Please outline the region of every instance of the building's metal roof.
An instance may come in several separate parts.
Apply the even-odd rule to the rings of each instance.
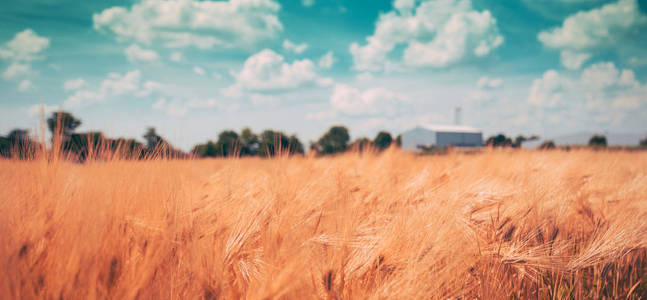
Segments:
[[[426,124],[428,125],[422,125],[417,127],[425,129],[432,131],[439,132],[448,132],[469,133],[482,133],[482,131],[478,129],[469,126],[455,125],[440,125]]]

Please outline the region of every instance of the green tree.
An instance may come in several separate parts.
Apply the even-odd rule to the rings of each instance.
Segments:
[[[108,144],[106,139],[101,132],[87,132],[83,133],[77,133],[71,134],[68,141],[66,141],[64,149],[76,155],[79,161],[84,161],[90,157],[88,156],[92,153],[96,154],[110,149],[107,149]]]
[[[14,157],[20,159],[33,159],[35,156],[37,148],[41,146],[39,143],[31,139],[29,135],[29,131],[21,129],[14,129],[5,137],[0,137],[0,156],[9,157]]]
[[[489,137],[486,141],[486,145],[493,147],[508,147],[513,145],[511,138],[509,138],[502,134],[497,134],[499,135]]]
[[[228,130],[220,133],[217,141],[215,147],[219,156],[229,157],[227,156],[235,156],[239,152],[240,148],[239,138],[237,133],[234,131]]]
[[[81,120],[77,119],[71,114],[67,112],[54,112],[47,120],[48,127],[53,137],[57,134],[61,134],[65,140],[82,124]]]
[[[395,140],[395,143],[397,147],[401,147],[402,143],[402,135],[398,135]]]
[[[538,148],[542,150],[548,150],[555,149],[556,147],[555,143],[551,140],[546,140],[548,141],[544,141]]]
[[[155,127],[149,127],[143,137],[145,138],[147,146],[143,154],[143,157],[153,158],[153,157],[176,158],[185,158],[189,156],[180,150],[176,149],[168,142],[161,136],[157,134]]]
[[[0,156],[10,157],[14,154],[18,154],[23,158],[23,154],[27,154],[28,150],[32,143],[27,130],[18,129],[14,129],[5,137],[0,137]]]
[[[215,143],[211,141],[206,142],[208,143],[196,145],[191,152],[199,157],[216,157],[218,156],[218,152]]]
[[[524,136],[522,135],[518,135],[514,140],[513,144],[512,142],[512,147],[515,148],[521,148],[523,143],[527,141],[534,141],[539,139],[539,136],[534,135],[529,137]]]
[[[118,139],[108,140],[107,143],[109,143],[109,149],[124,158],[129,159],[139,159],[143,158],[145,148],[143,144],[134,139],[116,138]]]
[[[522,146],[523,142],[527,141],[527,138],[525,136],[521,135],[517,136],[512,144],[512,147],[515,148],[520,148]]]
[[[148,128],[146,132],[143,137],[146,141],[147,147],[149,151],[151,151],[159,146],[163,142],[163,138],[156,133],[156,129],[153,127],[148,127]]]
[[[589,140],[588,146],[596,148],[602,147],[606,147],[607,145],[607,140],[605,136],[603,135],[593,135]]]
[[[347,128],[342,126],[333,126],[319,139],[315,145],[315,149],[316,149],[318,153],[326,155],[327,154],[333,154],[343,152],[347,150],[348,145],[347,145],[350,138]]]
[[[640,140],[639,145],[639,146],[643,148],[647,148],[647,137],[643,138],[645,139]]]
[[[11,148],[11,144],[8,138],[0,136],[0,156],[5,157],[9,157],[10,155]]]
[[[303,145],[295,135],[288,136],[279,131],[266,130],[260,133],[258,155],[265,157],[270,157],[282,154],[294,155],[295,154],[303,154],[304,150]]]
[[[393,140],[391,134],[385,131],[380,131],[375,138],[373,142],[377,149],[381,151],[389,147],[391,144]]]
[[[241,149],[240,150],[240,156],[254,156],[258,154],[259,148],[259,139],[257,135],[252,132],[250,128],[246,127],[241,131],[240,140]]]
[[[30,140],[29,135],[29,131],[27,130],[19,129],[15,129],[11,131],[10,131],[7,137],[11,142],[15,144],[28,142]]]
[[[351,143],[348,147],[351,151],[362,152],[366,151],[370,149],[374,146],[372,141],[366,137],[362,137],[357,139]]]

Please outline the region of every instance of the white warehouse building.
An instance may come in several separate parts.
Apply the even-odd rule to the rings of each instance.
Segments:
[[[401,133],[401,145],[402,149],[412,151],[421,150],[422,147],[446,147],[450,146],[463,147],[479,147],[483,145],[482,135],[482,131],[468,126],[454,125],[428,125],[417,127]]]

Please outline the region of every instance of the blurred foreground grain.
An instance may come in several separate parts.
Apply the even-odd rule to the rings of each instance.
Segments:
[[[476,299],[531,298],[536,299],[647,298],[647,152],[561,151],[488,152],[472,155],[415,156],[392,149],[382,154],[350,154],[329,158],[282,157],[273,159],[167,160],[131,161],[126,160],[90,161],[84,164],[40,159],[32,161],[0,160],[0,298],[7,299],[196,299],[311,299],[386,299],[449,298]]]

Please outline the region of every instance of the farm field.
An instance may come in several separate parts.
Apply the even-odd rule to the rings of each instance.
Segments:
[[[647,152],[487,150],[483,153],[418,156],[391,149],[381,154],[351,153],[329,158],[297,157],[185,160],[122,160],[92,161],[82,164],[58,160],[37,159],[32,161],[0,160],[0,294],[2,299],[314,299],[625,299],[647,299]]]

